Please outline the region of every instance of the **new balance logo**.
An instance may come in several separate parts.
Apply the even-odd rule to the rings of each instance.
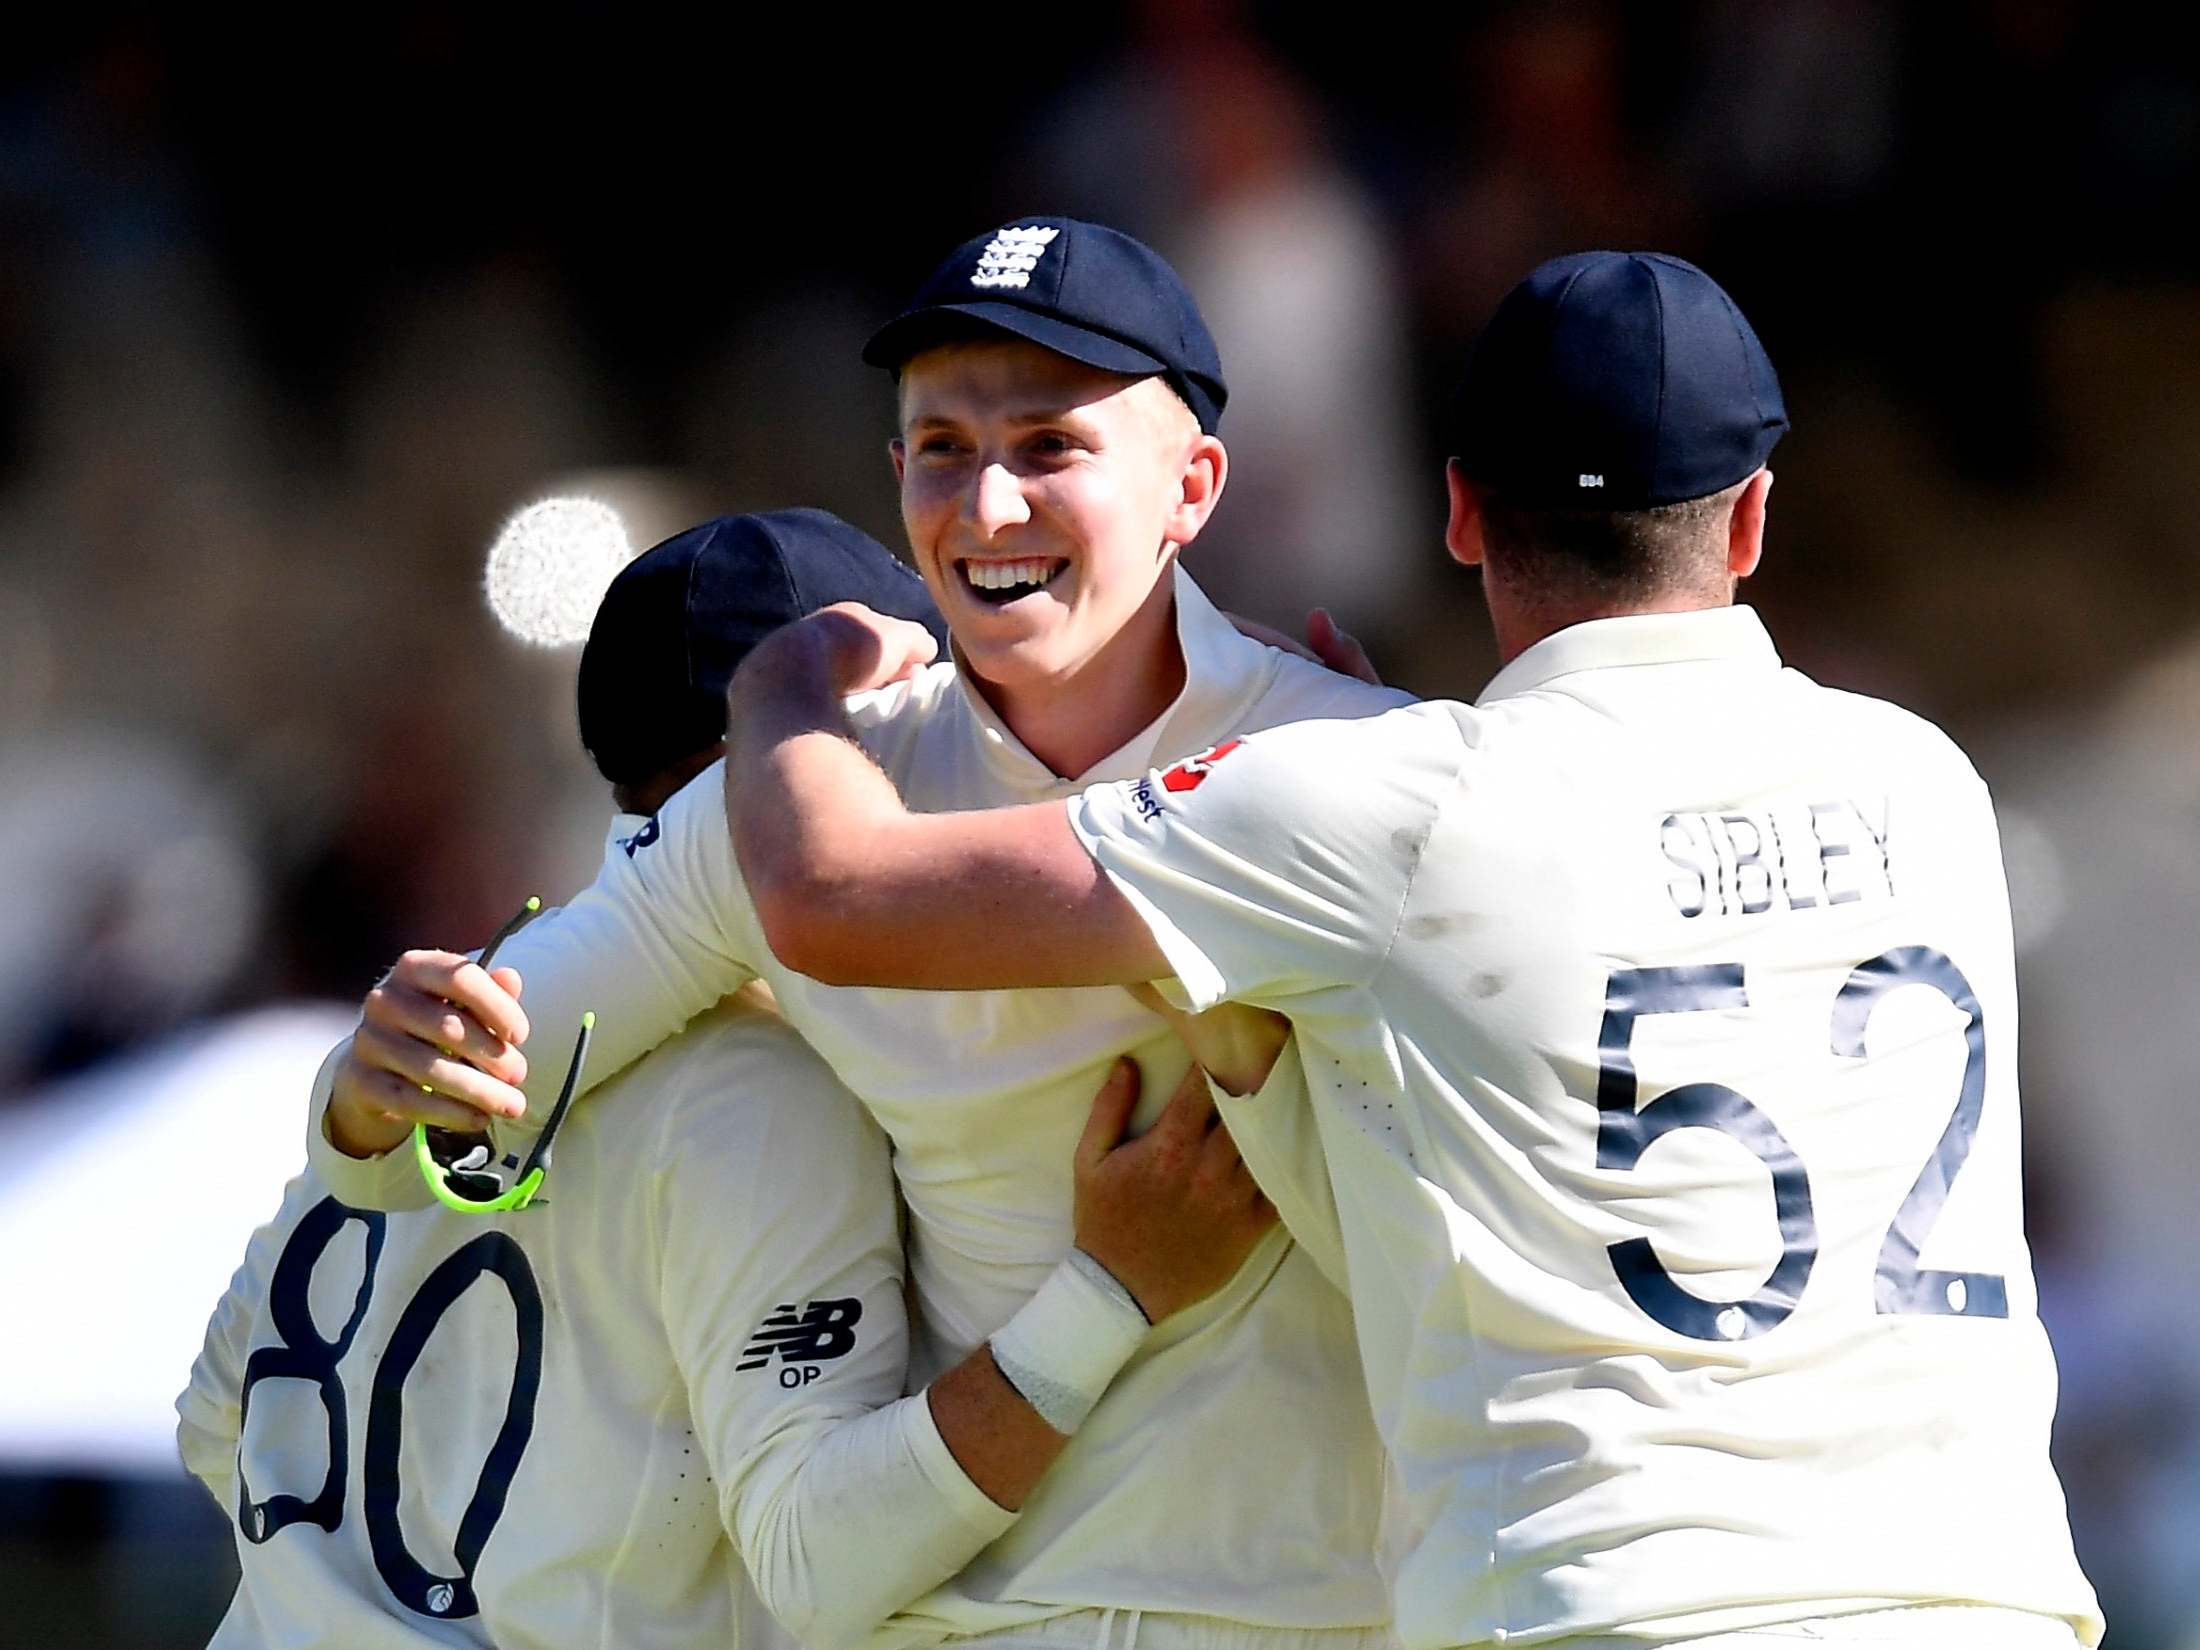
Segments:
[[[759,1327],[735,1369],[748,1370],[767,1366],[775,1354],[782,1362],[778,1383],[789,1388],[807,1384],[819,1376],[818,1363],[841,1358],[857,1344],[854,1329],[863,1314],[860,1300],[853,1298],[810,1302],[800,1310],[792,1303],[781,1304]]]
[[[1059,235],[1059,229],[1052,227],[1006,227],[988,243],[980,255],[971,283],[976,288],[1024,288],[1029,284],[1030,274],[1049,245]]]

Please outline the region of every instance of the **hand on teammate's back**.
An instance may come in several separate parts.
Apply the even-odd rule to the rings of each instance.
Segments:
[[[1236,630],[1251,639],[1292,654],[1377,688],[1385,685],[1361,642],[1336,623],[1326,608],[1316,607],[1308,615],[1303,643],[1264,623],[1233,613],[1225,615]]]
[[[405,953],[365,1000],[360,1024],[336,1065],[327,1116],[328,1139],[348,1156],[369,1157],[390,1150],[404,1140],[416,1122],[469,1134],[481,1132],[483,1115],[511,1118],[523,1115],[527,1104],[517,1084],[525,1080],[527,1063],[517,1046],[527,1037],[527,1019],[517,1000],[522,988],[518,971],[503,966],[486,972],[465,955],[419,949]]]
[[[1307,644],[1319,661],[1331,670],[1377,687],[1386,685],[1360,641],[1340,626],[1326,608],[1316,607],[1309,614],[1307,621]]]
[[[1138,1070],[1128,1058],[1120,1058],[1096,1099],[1075,1155],[1074,1229],[1077,1245],[1120,1281],[1154,1324],[1211,1294],[1230,1279],[1277,1217],[1242,1162],[1228,1130],[1220,1124],[1202,1069],[1193,1065],[1153,1127],[1133,1141],[1123,1138],[1139,1096]]]

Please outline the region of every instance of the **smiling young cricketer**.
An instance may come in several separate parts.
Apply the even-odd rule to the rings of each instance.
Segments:
[[[870,345],[868,359],[899,371],[902,431],[894,452],[911,550],[952,632],[958,659],[911,673],[850,706],[864,747],[921,809],[951,810],[1062,798],[1293,720],[1376,715],[1404,699],[1241,636],[1178,565],[1227,483],[1221,363],[1190,294],[1150,248],[1098,224],[1024,219],[960,247]],[[418,1177],[374,1149],[393,1119],[515,1115],[529,1096],[546,1105],[557,1076],[508,1046],[525,1030],[597,1013],[591,1070],[608,1076],[752,975],[767,980],[787,1017],[889,1134],[910,1222],[906,1247],[918,1313],[911,1382],[925,1381],[989,1340],[1045,1283],[1071,1244],[1071,1151],[1092,1095],[1120,1055],[1138,1060],[1151,1097],[1170,1093],[1188,1060],[1166,1022],[1120,989],[987,992],[958,997],[825,986],[775,959],[728,838],[716,778],[707,774],[665,807],[655,840],[609,857],[595,886],[515,936],[501,956],[525,978],[526,1014],[483,976],[454,981],[450,1000],[482,1035],[461,1059],[440,1054],[436,1013],[394,1036],[361,1037],[337,1064],[313,1162],[349,1204],[388,1208],[419,1201]],[[1277,1231],[1225,1288],[1148,1336],[1001,1538],[957,1577],[888,1625],[899,1643],[991,1635],[997,1644],[1093,1642],[1131,1611],[1139,1644],[1363,1648],[1386,1644],[1389,1607],[1377,1557],[1386,1479],[1335,1271]],[[1304,1149],[1298,1112],[1229,1117],[1247,1163]],[[1059,1367],[1024,1366],[1022,1391],[1079,1385],[1073,1348]]]

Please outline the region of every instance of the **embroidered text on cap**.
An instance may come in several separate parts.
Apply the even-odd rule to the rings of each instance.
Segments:
[[[1022,288],[1028,285],[1031,272],[1049,245],[1059,233],[1058,227],[1006,227],[983,248],[970,284],[977,288]]]

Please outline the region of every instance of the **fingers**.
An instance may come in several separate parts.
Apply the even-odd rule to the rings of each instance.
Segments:
[[[503,1083],[516,1085],[525,1081],[529,1065],[524,1055],[488,1031],[469,1013],[437,997],[406,988],[384,985],[371,992],[362,1014],[361,1030],[375,1032],[382,1040],[399,1040],[420,1046],[419,1061],[437,1055],[461,1061]]]
[[[510,967],[488,972],[461,955],[440,951],[409,951],[363,1004],[361,1022],[337,1074],[335,1096],[353,1118],[375,1114],[477,1132],[483,1115],[515,1118],[525,1114],[526,1059],[513,1044],[526,1035],[527,1023],[516,1002],[522,981]]]
[[[1251,1169],[1240,1158],[1235,1162],[1232,1172],[1233,1182],[1241,1187],[1250,1197],[1265,1200]],[[1226,1123],[1223,1132],[1228,1132]]]
[[[368,999],[368,1019],[379,1018],[377,999],[395,992],[379,1006],[403,1011],[410,1004],[403,994],[432,998],[468,1013],[490,1038],[514,1045],[525,1043],[530,1025],[516,998],[520,977],[515,969],[498,968],[493,975],[462,955],[441,951],[407,951]],[[389,1017],[384,1023],[402,1024],[417,1035],[428,1035],[424,1028]]]
[[[1341,634],[1341,629],[1326,608],[1318,606],[1309,611],[1306,622],[1306,636],[1309,647],[1315,650],[1317,656],[1325,656],[1326,651],[1335,647]]]
[[[1308,647],[1283,632],[1258,621],[1233,613],[1225,613],[1225,617],[1239,633],[1264,645],[1294,654],[1313,663],[1323,663],[1322,659]]]
[[[1274,1220],[1274,1210],[1262,1193],[1251,1171],[1243,1161],[1236,1143],[1226,1123],[1209,1131],[1200,1149],[1197,1177],[1208,1184],[1226,1189],[1227,1198],[1236,1202],[1254,1218],[1253,1231],[1265,1230]]]
[[[1207,1134],[1216,1119],[1215,1103],[1203,1069],[1195,1063],[1187,1071],[1162,1114],[1149,1133],[1153,1138],[1186,1142],[1197,1141]]]
[[[1329,669],[1375,686],[1384,684],[1361,643],[1339,626],[1325,608],[1318,607],[1310,612],[1307,622],[1307,642],[1316,658]]]
[[[1153,1134],[1157,1136],[1171,1115],[1178,1115],[1180,1128],[1199,1127],[1192,1120],[1205,1115],[1204,1134],[1192,1141],[1185,1171],[1190,1186],[1205,1189],[1204,1196],[1213,1199],[1216,1208],[1245,1216],[1245,1232],[1258,1235],[1275,1222],[1275,1212],[1260,1190],[1226,1123],[1221,1120],[1204,1072],[1195,1064],[1187,1073]],[[1193,1106],[1194,1091],[1205,1106]]]
[[[394,1147],[416,1122],[468,1133],[480,1132],[484,1116],[514,1118],[525,1114],[526,1059],[514,1045],[527,1036],[527,1021],[517,1002],[523,984],[519,973],[508,967],[485,971],[463,955],[437,949],[406,952],[364,1000],[360,1023],[335,1071],[328,1114],[329,1138],[352,1155],[368,1155]]]
[[[1118,1056],[1095,1098],[1073,1158],[1076,1169],[1089,1172],[1121,1142],[1137,1103],[1141,1085],[1138,1067],[1128,1056]]]
[[[1077,1245],[1120,1278],[1156,1323],[1227,1284],[1275,1221],[1226,1128],[1216,1125],[1216,1107],[1201,1068],[1191,1067],[1152,1127],[1136,1139],[1115,1145],[1128,1122],[1135,1093],[1135,1070],[1120,1060],[1095,1107],[1078,1155],[1073,1226]]]
[[[1225,1124],[1211,1129],[1200,1146],[1199,1175],[1216,1184],[1239,1186],[1247,1195],[1254,1191],[1250,1171],[1245,1168],[1236,1143]]]
[[[938,642],[923,625],[879,613],[860,603],[844,602],[825,607],[801,622],[818,630],[828,643],[835,684],[844,693],[862,692],[907,678],[937,657]]]
[[[366,1068],[348,1076],[346,1102],[351,1108],[367,1110],[409,1126],[416,1122],[465,1134],[479,1134],[484,1127],[484,1114],[480,1108],[439,1093],[429,1093],[387,1069]]]
[[[938,655],[938,642],[925,627],[912,621],[893,621],[897,629],[896,641],[899,645],[899,662],[885,680],[895,682],[907,679],[934,661]]]
[[[389,1076],[417,1091],[427,1090],[491,1116],[517,1118],[526,1112],[526,1098],[520,1089],[414,1036],[367,1021],[356,1030],[347,1064]],[[467,1126],[479,1128],[478,1119]]]

